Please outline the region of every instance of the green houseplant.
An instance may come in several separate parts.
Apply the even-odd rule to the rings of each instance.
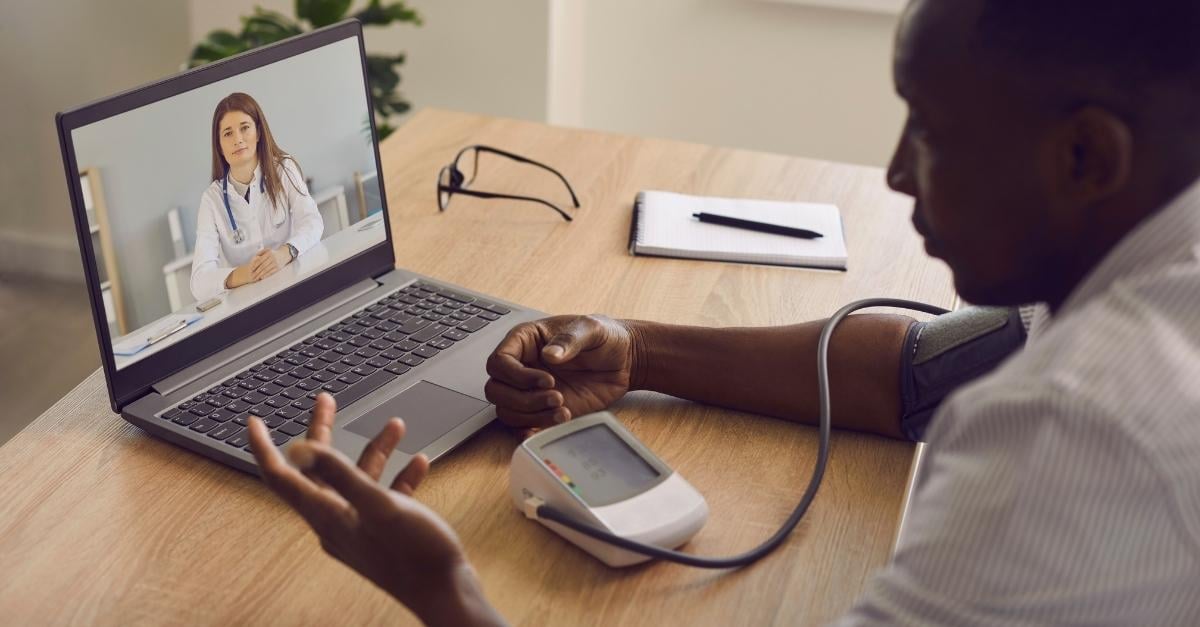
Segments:
[[[241,18],[243,28],[237,33],[222,29],[211,32],[192,50],[188,67],[195,67],[306,32],[302,22],[306,22],[311,30],[322,27],[352,16],[367,26],[386,26],[395,22],[422,25],[421,16],[401,0],[384,5],[380,0],[370,0],[367,6],[356,13],[348,14],[352,0],[295,0],[296,19],[256,6],[252,14]],[[376,117],[377,129],[381,139],[386,137],[395,129],[388,122],[390,115],[404,113],[410,109],[410,105],[397,90],[401,79],[397,69],[405,61],[405,54],[390,55],[367,54],[367,67],[373,111]]]

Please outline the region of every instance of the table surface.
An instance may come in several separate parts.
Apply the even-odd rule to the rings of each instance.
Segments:
[[[307,277],[323,270],[383,241],[382,216],[376,215],[333,233],[315,245],[276,273],[260,281],[222,292],[219,296],[221,303],[202,314],[202,318],[159,342],[132,355],[113,355],[118,370],[168,348],[257,303]],[[153,335],[152,331],[163,327],[168,318],[177,319],[180,314],[197,313],[196,301],[192,300],[178,311],[162,317],[127,335],[114,339],[114,346],[136,335]]]
[[[398,265],[551,313],[600,312],[616,316],[711,326],[780,325],[824,317],[849,300],[886,295],[951,306],[954,295],[947,269],[926,256],[909,222],[911,203],[886,189],[882,170],[753,152],[547,126],[542,124],[424,109],[383,143],[381,151]],[[410,624],[416,619],[382,592],[322,553],[312,533],[255,479],[148,436],[109,411],[101,373],[97,372],[0,449],[0,613],[11,624],[79,622],[109,624]],[[608,568],[515,511],[507,497],[507,469],[517,437],[495,423],[436,463],[418,496],[456,528],[492,602],[512,623],[532,625],[815,624],[834,618],[849,608],[873,571],[889,560],[913,457],[914,445],[860,434],[835,432],[826,479],[807,517],[778,551],[746,570],[712,572],[658,562],[620,570]],[[795,505],[813,466],[817,440],[814,428],[639,391],[616,404],[613,410],[634,433],[707,496],[710,521],[685,550],[723,556],[750,548],[775,531]],[[626,251],[632,200],[641,188],[711,195],[836,203],[843,211],[851,260],[848,273],[629,256]],[[583,202],[571,224],[539,205],[455,197],[446,213],[437,212],[435,176],[463,145],[494,145],[548,163],[563,172]],[[475,188],[570,201],[557,179],[535,168],[484,156]]]

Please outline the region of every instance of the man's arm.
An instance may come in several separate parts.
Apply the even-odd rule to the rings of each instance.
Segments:
[[[824,320],[784,327],[715,329],[632,321],[625,322],[635,338],[631,388],[650,390],[700,402],[812,424],[818,420],[817,347]],[[836,330],[830,343],[829,364],[832,418],[834,428],[858,430],[901,439],[901,356],[909,329],[916,321],[903,315],[851,315]]]

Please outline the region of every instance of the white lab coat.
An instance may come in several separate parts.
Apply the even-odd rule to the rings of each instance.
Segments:
[[[229,188],[229,205],[246,238],[241,244],[235,243],[224,203],[221,180],[215,181],[203,192],[199,206],[190,286],[193,296],[199,301],[210,299],[225,290],[225,281],[233,269],[248,262],[259,250],[276,248],[289,242],[301,255],[320,241],[323,231],[323,220],[294,161],[286,157],[278,170],[286,198],[287,206],[277,206],[268,197],[265,190],[260,191],[261,164],[256,168],[249,186],[249,202],[236,192],[231,181]]]

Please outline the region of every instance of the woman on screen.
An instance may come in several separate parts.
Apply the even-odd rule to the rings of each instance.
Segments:
[[[305,183],[299,163],[276,144],[261,108],[252,97],[244,93],[232,93],[218,103],[212,117],[212,182],[202,195],[198,212],[190,289],[197,300],[207,300],[223,291],[256,282],[277,272],[320,241],[324,223]]]

